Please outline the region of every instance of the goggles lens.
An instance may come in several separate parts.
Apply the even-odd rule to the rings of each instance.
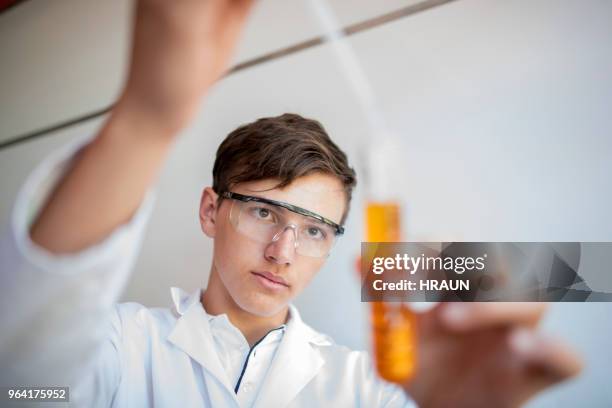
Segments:
[[[288,228],[292,228],[296,252],[301,255],[312,257],[326,257],[330,252],[336,240],[335,230],[330,226],[314,218],[294,213],[284,208],[270,204],[252,201],[245,202],[233,199],[230,214],[230,221],[237,231],[254,240],[263,243],[268,244],[279,239]]]

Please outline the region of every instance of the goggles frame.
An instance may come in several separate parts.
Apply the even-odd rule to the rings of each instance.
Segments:
[[[345,230],[344,227],[320,215],[306,209],[287,203],[270,199],[260,197],[245,195],[229,191],[225,191],[219,195],[224,198],[233,199],[244,202],[258,202],[270,205],[272,205],[284,208],[292,212],[305,216],[313,218],[333,228],[336,236],[340,236],[344,234]]]

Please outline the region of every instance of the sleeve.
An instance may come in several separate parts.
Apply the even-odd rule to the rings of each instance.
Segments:
[[[147,222],[153,209],[154,193],[149,191],[140,206],[130,220],[116,229],[102,241],[77,253],[57,255],[49,252],[32,242],[29,235],[29,227],[48,195],[90,138],[75,141],[50,155],[30,174],[17,196],[6,231],[0,236],[0,365],[0,386],[52,385],[77,387],[79,382],[97,386],[96,390],[105,391],[108,396],[120,381],[119,341],[121,324],[113,307],[124,287],[138,254]]]

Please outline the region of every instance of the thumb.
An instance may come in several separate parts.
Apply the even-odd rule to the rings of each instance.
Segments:
[[[511,349],[523,362],[524,378],[531,395],[554,384],[564,381],[577,375],[581,372],[583,365],[581,358],[572,348],[559,340],[547,338],[541,334],[526,328],[516,328],[510,335],[509,340]]]

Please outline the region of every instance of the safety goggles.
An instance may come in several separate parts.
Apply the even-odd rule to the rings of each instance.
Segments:
[[[260,197],[250,196],[232,192],[222,192],[220,196],[233,200],[230,212],[230,223],[242,234],[256,241],[267,244],[279,240],[283,233],[289,229],[293,234],[295,250],[298,254],[311,257],[324,257],[328,256],[335,243],[337,237],[345,232],[343,227],[326,218],[308,210],[287,203]]]

